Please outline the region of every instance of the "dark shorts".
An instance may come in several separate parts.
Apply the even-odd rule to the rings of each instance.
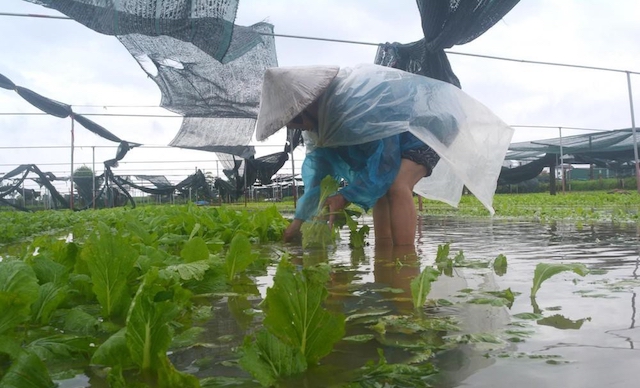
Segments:
[[[403,151],[401,155],[401,159],[407,159],[412,161],[427,168],[427,172],[424,177],[430,176],[432,172],[441,157],[432,149],[426,145],[422,145],[424,146]]]

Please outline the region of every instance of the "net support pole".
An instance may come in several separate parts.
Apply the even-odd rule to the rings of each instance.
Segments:
[[[565,192],[565,171],[563,154],[562,133],[562,127],[559,127],[559,134],[560,154],[560,165],[561,177],[562,189],[563,195]]]
[[[70,165],[71,169],[70,180],[70,209],[73,210],[74,208],[74,125],[75,121],[73,115],[71,115],[71,146]]]
[[[95,163],[95,146],[92,146],[92,172],[93,170],[92,179],[92,208],[95,209],[96,207],[96,179],[95,174],[96,176]]]
[[[293,201],[294,209],[295,209],[297,205],[298,192],[297,187],[296,176],[295,172],[294,151],[292,146],[291,153],[291,158],[292,178]]]
[[[635,163],[636,181],[637,188],[637,192],[640,193],[640,164],[638,154],[638,146],[636,133],[635,120],[632,92],[631,78],[629,70],[626,73],[627,79],[629,99],[631,120],[632,128],[632,135],[634,146],[633,145]]]

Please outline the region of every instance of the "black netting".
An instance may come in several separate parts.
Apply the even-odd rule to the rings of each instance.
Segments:
[[[237,12],[238,0],[174,0],[170,1],[154,0],[26,0],[26,1],[57,10],[93,30],[105,34],[119,36],[133,34],[140,34],[150,36],[166,36],[191,44],[217,60],[222,60],[228,53],[234,27],[233,23]]]
[[[179,132],[170,146],[232,153],[244,158],[255,154],[253,147],[247,147],[254,131],[261,89],[262,76],[266,68],[277,66],[272,24],[260,23],[247,27],[233,25],[239,0],[27,0],[59,11],[97,32],[116,36],[160,88],[162,95],[161,106],[185,116]],[[0,79],[0,86],[11,86],[10,80]],[[99,126],[90,126],[90,130],[100,131]]]
[[[157,188],[163,189],[166,188],[174,186],[171,183],[165,176],[161,175],[137,175],[134,177],[141,180],[145,180],[151,183]]]
[[[500,173],[498,181],[498,185],[511,184],[516,184],[537,177],[542,172],[545,167],[548,167],[555,163],[557,155],[553,154],[548,154],[540,158],[520,166],[512,168],[503,167]]]
[[[248,177],[253,173],[257,179],[264,185],[272,183],[272,178],[275,173],[281,169],[284,164],[288,159],[288,152],[280,152],[254,159],[246,159],[247,165],[247,169],[249,172]],[[254,181],[248,182],[247,185],[253,185]]]
[[[407,44],[389,43],[380,46],[376,55],[375,63],[396,68],[448,82],[460,87],[460,83],[457,77],[453,72],[444,50],[453,46],[467,43],[480,36],[497,22],[517,4],[519,0],[417,0],[418,6],[421,15],[424,38],[419,41]]]
[[[22,210],[28,210],[26,209],[12,204],[5,200],[6,197],[16,192],[20,193],[21,189],[20,188],[30,173],[36,174],[37,178],[33,179],[36,181],[42,186],[46,187],[54,200],[54,206],[57,208],[59,204],[63,208],[69,208],[69,202],[57,191],[52,182],[54,180],[66,180],[65,178],[59,179],[50,173],[44,173],[35,165],[29,164],[31,165],[21,165],[8,173],[0,177],[0,184],[4,180],[10,179],[18,175],[22,174],[22,177],[15,182],[9,187],[5,187],[0,193],[0,199],[2,199],[2,203],[8,204]]]

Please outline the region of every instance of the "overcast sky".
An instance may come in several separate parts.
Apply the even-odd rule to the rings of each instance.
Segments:
[[[572,127],[608,130],[632,127],[626,74],[622,73],[529,64],[464,56],[454,53],[467,53],[527,60],[590,66],[640,72],[640,0],[522,0],[503,20],[473,42],[450,49],[449,59],[466,92],[486,105],[510,125],[551,126],[555,129],[516,128],[514,142],[557,137],[561,126],[563,136],[587,132],[566,129]],[[73,21],[0,16],[0,72],[18,85],[29,88],[45,96],[72,105],[76,113],[172,114],[160,108],[160,92],[116,38],[99,34]],[[415,0],[331,0],[310,2],[289,0],[240,0],[236,23],[244,26],[264,20],[275,25],[275,33],[376,43],[393,42],[409,43],[422,38],[420,19]],[[115,174],[162,174],[177,183],[198,167],[217,175],[215,155],[200,151],[187,151],[165,147],[176,134],[180,124],[180,118],[148,118],[91,116],[93,120],[122,138],[146,145],[130,152]],[[68,175],[70,166],[70,120],[48,116],[0,115],[0,176],[21,164],[36,164],[43,170],[62,176]],[[373,62],[376,46],[324,42],[286,38],[275,38],[279,65],[335,64],[345,66]],[[94,146],[97,173],[102,173],[102,162],[115,156],[114,143],[105,140],[76,125],[75,167],[92,164]],[[32,113],[39,112],[14,92],[0,89],[0,113]],[[19,0],[1,0],[0,12],[60,15],[55,11]],[[635,104],[636,121],[640,121],[640,75],[630,75]],[[280,147],[258,147],[258,156],[278,151]],[[122,105],[148,108],[115,108]]]

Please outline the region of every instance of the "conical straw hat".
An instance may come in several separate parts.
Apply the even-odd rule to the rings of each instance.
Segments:
[[[298,67],[281,67],[267,69],[264,75],[259,113],[257,118],[256,135],[257,140],[263,141],[283,127],[324,92],[339,71],[339,66],[300,66]]]

